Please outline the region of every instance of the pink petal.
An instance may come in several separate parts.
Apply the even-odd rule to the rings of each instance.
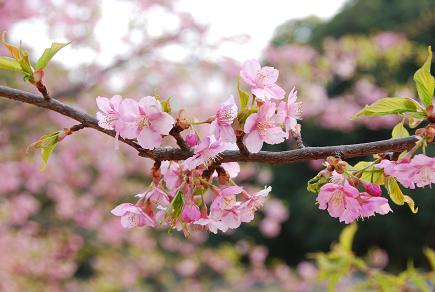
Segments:
[[[112,111],[112,110],[109,99],[105,97],[100,97],[99,95],[96,99],[96,102],[98,107],[102,112],[107,114],[108,113]]]
[[[139,134],[137,138],[139,144],[142,148],[151,150],[160,146],[162,141],[162,137],[159,133],[155,132],[149,128],[143,128],[141,132]]]
[[[264,141],[269,144],[278,144],[283,142],[287,136],[285,132],[279,127],[275,127],[273,128],[267,129],[267,131],[265,133]]]
[[[244,143],[246,146],[249,152],[253,153],[257,153],[261,150],[263,143],[263,141],[260,136],[258,132],[259,131],[253,131],[245,136],[244,139]]]
[[[246,120],[244,126],[244,132],[246,133],[250,133],[256,129],[257,121],[258,114],[256,113],[252,113]]]
[[[263,84],[268,85],[275,83],[277,80],[279,75],[279,71],[273,67],[265,66],[260,70],[260,74],[261,74],[265,77],[262,79],[263,83]]]
[[[172,116],[165,112],[162,112],[159,118],[152,120],[152,128],[157,132],[163,135],[168,135],[170,131],[173,127],[175,123],[175,120]]]
[[[261,67],[258,61],[253,59],[249,60],[244,63],[240,72],[240,75],[245,82],[252,86],[256,85],[255,84],[255,81],[257,77],[257,73],[260,71]]]

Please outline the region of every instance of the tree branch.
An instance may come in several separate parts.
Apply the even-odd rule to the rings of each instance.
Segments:
[[[405,138],[395,139],[366,143],[347,145],[319,147],[306,147],[299,149],[280,152],[274,152],[262,151],[258,153],[249,153],[245,155],[236,150],[226,151],[220,154],[220,162],[259,162],[273,164],[286,164],[294,162],[309,160],[323,159],[329,156],[333,156],[340,155],[341,158],[347,158],[358,157],[381,153],[392,152],[400,152],[412,148],[417,140],[416,136],[412,136]],[[4,86],[0,86],[0,96],[51,110],[80,122],[85,127],[93,128],[110,136],[115,137],[115,132],[101,128],[98,124],[97,119],[71,106],[54,99],[46,100],[42,97],[38,95]],[[141,156],[161,161],[166,160],[184,160],[193,155],[193,151],[189,149],[169,148],[159,148],[152,150],[146,150],[142,148],[133,140],[129,140],[118,138],[123,142],[129,145],[137,150]]]

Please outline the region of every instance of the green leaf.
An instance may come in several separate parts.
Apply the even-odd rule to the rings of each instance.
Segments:
[[[345,250],[350,251],[352,250],[352,244],[354,236],[357,230],[357,226],[354,222],[353,224],[349,225],[343,229],[343,230],[340,234],[339,238],[339,242],[340,246],[344,248]]]
[[[184,203],[183,197],[183,193],[180,191],[178,191],[175,197],[172,202],[172,206],[173,208],[172,213],[172,217],[175,219],[180,217]]]
[[[361,175],[360,179],[367,182],[382,185],[384,184],[384,174],[383,169],[380,169],[374,166],[370,166],[371,162],[363,161],[361,161],[356,164],[355,164],[354,168],[358,171],[361,171]]]
[[[392,137],[393,139],[400,138],[409,137],[409,133],[405,127],[404,126],[404,120],[403,118],[401,122],[400,122],[393,128],[392,133]]]
[[[435,82],[434,78],[430,72],[432,57],[431,45],[428,48],[428,56],[425,62],[421,68],[417,70],[414,76],[414,80],[416,84],[418,95],[421,101],[427,108],[432,102],[435,86]]]
[[[434,270],[435,272],[435,251],[433,249],[426,247],[423,251],[425,255],[429,262],[433,272]]]
[[[42,148],[41,151],[42,164],[43,164],[41,169],[39,170],[44,171],[45,171],[47,164],[47,162],[52,153],[55,148],[57,144],[57,143],[55,144],[45,148]]]
[[[12,58],[2,56],[1,58],[0,56],[0,69],[2,69],[12,71],[22,72],[22,70],[18,62]]]
[[[241,108],[240,110],[245,110],[243,109],[247,108],[250,97],[250,94],[242,89],[241,90],[240,81],[240,77],[238,80],[238,87],[237,85],[240,100],[240,104]]]
[[[41,56],[37,61],[35,68],[38,70],[44,69],[57,52],[69,44],[71,43],[59,43],[55,42],[53,43],[52,43],[51,47],[44,50],[43,54]]]
[[[307,190],[311,192],[316,194],[319,193],[321,187],[328,182],[329,178],[329,173],[328,175],[325,173],[319,173],[313,178],[308,181],[307,186]]]
[[[41,156],[43,165],[42,166],[41,171],[44,171],[45,169],[49,158],[56,146],[58,142],[58,137],[60,133],[59,131],[57,132],[51,133],[43,136],[38,140],[30,145],[29,146],[27,150],[28,152],[30,148],[37,149],[41,149]]]
[[[357,117],[364,116],[383,116],[393,114],[400,114],[410,112],[418,112],[419,108],[421,111],[421,106],[415,101],[408,98],[388,97],[386,98],[380,99],[370,105],[366,105],[362,110],[355,115],[352,119],[356,119]]]
[[[385,186],[388,192],[391,199],[395,204],[400,205],[404,205],[404,203],[407,203],[409,207],[414,214],[418,212],[418,208],[415,208],[415,206],[414,202],[411,197],[404,195],[400,188],[399,184],[397,182],[393,177],[389,176],[388,175],[385,179]]]

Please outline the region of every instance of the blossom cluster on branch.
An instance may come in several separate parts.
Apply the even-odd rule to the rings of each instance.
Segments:
[[[162,225],[167,225],[182,231],[187,235],[193,230],[207,229],[214,233],[239,227],[241,223],[252,221],[256,210],[263,206],[265,198],[271,190],[270,186],[255,194],[250,194],[233,181],[241,168],[236,162],[226,163],[219,163],[219,155],[226,150],[241,148],[252,153],[259,153],[264,143],[277,144],[294,135],[300,135],[300,127],[296,120],[301,118],[301,103],[296,102],[297,92],[293,87],[286,101],[282,101],[286,92],[276,84],[280,72],[272,67],[261,67],[257,61],[251,60],[244,63],[240,73],[241,78],[250,86],[250,94],[242,89],[239,82],[239,99],[237,103],[232,96],[220,106],[215,115],[202,122],[197,122],[183,115],[182,110],[176,119],[171,116],[170,100],[163,100],[158,96],[146,96],[137,101],[116,95],[111,98],[97,97],[96,101],[99,109],[97,116],[100,127],[115,131],[117,136],[127,139],[136,139],[139,145],[144,149],[152,150],[161,146],[163,136],[173,134],[181,148],[193,148],[193,155],[184,161],[156,162],[152,170],[153,181],[146,192],[138,195],[139,199],[136,204],[124,203],[112,210],[113,214],[121,217],[122,225],[127,228],[142,226],[156,227]],[[208,125],[208,133],[200,139],[200,133],[194,127],[200,124]],[[184,139],[179,134],[185,130],[189,132]]]
[[[214,233],[239,227],[241,223],[252,221],[257,210],[263,206],[265,198],[271,191],[270,187],[251,195],[233,181],[241,167],[233,160],[223,162],[220,156],[226,151],[239,149],[241,156],[248,157],[253,153],[259,153],[264,144],[278,144],[289,138],[294,138],[302,149],[301,125],[296,122],[302,118],[301,102],[297,102],[297,90],[293,87],[285,101],[285,91],[276,84],[279,74],[277,69],[268,66],[262,67],[257,60],[249,60],[243,64],[240,74],[241,79],[250,87],[247,93],[238,81],[238,100],[232,96],[220,106],[216,114],[203,121],[188,117],[183,110],[173,114],[170,99],[163,100],[160,96],[147,96],[137,100],[116,95],[111,98],[97,97],[96,102],[99,109],[94,127],[103,132],[110,134],[143,152],[162,149],[163,136],[173,136],[181,150],[189,152],[183,160],[153,158],[155,162],[151,172],[152,182],[144,193],[138,195],[136,204],[124,203],[113,209],[112,214],[121,217],[121,225],[126,228],[147,226],[156,227],[163,225],[182,231],[187,237],[193,231],[206,229]],[[407,203],[413,212],[417,212],[413,200],[401,191],[398,182],[409,188],[423,187],[434,183],[435,158],[415,153],[421,148],[424,154],[426,147],[435,140],[435,114],[433,102],[434,88],[434,79],[430,72],[432,53],[429,46],[429,55],[425,63],[414,75],[420,103],[412,98],[382,98],[365,107],[354,117],[369,116],[399,115],[403,120],[392,129],[392,138],[405,138],[411,136],[404,125],[406,120],[410,128],[418,128],[415,133],[417,141],[412,149],[399,153],[369,152],[376,153],[374,162],[360,162],[353,166],[340,159],[340,153],[328,158],[324,164],[326,168],[308,183],[308,190],[316,193],[320,209],[327,209],[329,214],[343,222],[350,223],[360,218],[372,216],[376,213],[384,215],[392,211],[387,199],[382,196],[380,185],[384,185],[392,201],[399,205]],[[35,65],[30,64],[27,52],[3,41],[12,56],[0,58],[0,68],[24,73],[24,80],[31,82],[44,97],[45,107],[50,108],[51,98],[43,82],[44,69],[56,53],[66,45],[57,43],[46,49]],[[57,144],[67,136],[89,125],[85,123],[44,136],[30,146],[41,149],[44,166]],[[197,125],[208,125],[206,133],[202,138]],[[184,137],[180,134],[189,131]]]

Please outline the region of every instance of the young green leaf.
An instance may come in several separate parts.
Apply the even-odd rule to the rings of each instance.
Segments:
[[[367,182],[376,184],[381,185],[385,184],[384,183],[384,173],[383,169],[380,169],[374,166],[370,166],[371,162],[363,161],[361,161],[354,165],[355,170],[361,171],[361,175],[360,179]]]
[[[354,236],[357,230],[357,225],[354,223],[344,228],[340,234],[339,238],[339,242],[340,246],[344,248],[345,250],[350,251],[352,250],[352,244]]]
[[[392,137],[393,139],[400,138],[409,137],[409,133],[405,127],[404,126],[404,120],[403,118],[401,122],[400,122],[393,128],[392,133]]]
[[[435,272],[435,251],[433,249],[426,247],[423,251],[425,255],[429,262],[433,272],[434,270]]]
[[[11,71],[23,72],[19,64],[15,59],[7,57],[2,56],[1,58],[0,56],[0,69]]]
[[[430,72],[432,57],[432,53],[430,45],[428,48],[428,56],[425,62],[421,68],[417,70],[414,76],[414,80],[416,84],[418,95],[421,101],[426,107],[430,105],[432,101],[434,95],[435,83],[434,77],[433,77]]]
[[[184,203],[183,197],[183,193],[179,191],[178,191],[172,203],[173,210],[172,211],[172,217],[175,219],[180,217]]]
[[[241,89],[240,82],[240,77],[238,80],[238,87],[237,85],[240,101],[240,105],[241,109],[239,110],[245,110],[243,109],[247,108],[250,97],[249,93]]]
[[[59,43],[53,42],[55,43],[52,43],[51,47],[46,49],[45,50],[41,56],[37,61],[35,68],[38,70],[44,69],[57,52],[69,44],[71,43]]]
[[[393,177],[389,176],[388,175],[385,179],[385,186],[388,192],[391,199],[395,204],[400,205],[404,205],[404,203],[407,203],[409,207],[414,214],[418,212],[418,208],[415,208],[415,206],[414,201],[410,197],[403,194],[398,183],[397,182]]]
[[[419,110],[423,110],[419,104],[415,101],[411,99],[407,98],[400,98],[396,97],[396,98],[387,97],[387,98],[380,99],[370,105],[366,105],[362,110],[355,115],[352,119],[356,119],[357,117],[364,116],[383,116],[393,114],[399,114],[413,112],[418,112]]]
[[[30,145],[29,144],[28,151],[32,148],[35,149],[41,149],[41,156],[43,165],[42,166],[41,171],[44,171],[45,169],[49,158],[56,146],[58,142],[58,137],[60,133],[58,130],[57,132],[51,133],[43,136],[38,140]]]

